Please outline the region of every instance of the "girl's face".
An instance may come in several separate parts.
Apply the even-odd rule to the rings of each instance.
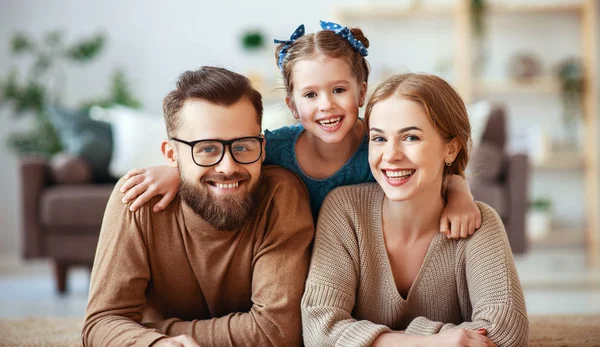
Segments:
[[[392,96],[375,104],[372,109],[369,121],[369,162],[372,173],[388,198],[393,201],[403,201],[419,197],[429,199],[440,196],[443,173],[445,162],[454,160],[458,152],[455,139],[447,143],[435,129],[421,106],[416,102]]]
[[[363,106],[366,90],[366,82],[358,83],[349,66],[340,59],[320,56],[313,59],[298,61],[294,66],[292,72],[292,80],[294,87],[292,98],[287,97],[286,101],[295,118],[300,120],[306,131],[326,143],[340,143],[353,128],[358,118],[359,107]]]

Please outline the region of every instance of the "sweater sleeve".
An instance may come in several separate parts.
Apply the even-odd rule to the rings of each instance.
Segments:
[[[458,325],[435,322],[423,317],[419,317],[413,320],[406,330],[406,334],[423,335],[429,335],[444,331],[451,328],[459,328],[473,330],[483,328],[487,329],[488,337],[500,347],[505,346],[528,346],[528,321],[523,292],[520,283],[504,227],[500,218],[496,212],[488,206],[482,203],[477,203],[482,213],[482,227],[457,250],[458,267],[462,267],[464,276],[458,276],[458,285],[467,287],[472,311],[470,320]],[[461,302],[463,307],[469,304]]]
[[[144,207],[135,213],[128,212],[128,206],[120,202],[121,194],[119,189],[123,182],[122,179],[114,189],[108,203],[103,220],[96,253],[91,279],[89,296],[85,320],[82,333],[82,341],[84,346],[148,346],[164,335],[154,330],[143,327],[140,323],[142,316],[142,308],[145,304],[145,292],[150,276],[146,249],[138,217],[145,212]]]
[[[388,327],[365,320],[358,321],[351,316],[354,307],[359,279],[359,267],[360,261],[358,244],[354,231],[354,223],[352,215],[358,211],[353,211],[347,197],[342,195],[339,189],[334,191],[324,200],[319,217],[310,269],[301,306],[304,337],[306,347],[317,346],[370,346],[380,334],[391,331]]]
[[[271,203],[269,220],[264,238],[259,241],[253,260],[252,289],[252,306],[249,312],[232,313],[223,317],[206,320],[183,321],[176,319],[169,319],[152,325],[160,331],[171,336],[183,334],[190,335],[202,346],[300,346],[302,342],[302,334],[300,302],[307,274],[310,257],[310,245],[314,236],[314,227],[308,201],[308,194],[300,179],[285,170],[286,179],[279,182]]]

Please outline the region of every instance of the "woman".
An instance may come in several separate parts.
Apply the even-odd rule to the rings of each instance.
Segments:
[[[307,346],[392,346],[396,345],[475,346],[526,346],[528,342],[528,323],[523,294],[503,225],[496,212],[483,203],[477,203],[482,215],[482,227],[468,239],[454,239],[439,233],[439,218],[446,203],[444,181],[451,174],[464,176],[470,144],[470,126],[464,104],[457,93],[443,80],[435,76],[416,74],[405,74],[391,77],[377,88],[366,108],[365,119],[369,133],[369,165],[377,182],[338,188],[326,197],[319,217],[311,266],[302,303],[304,341]]]

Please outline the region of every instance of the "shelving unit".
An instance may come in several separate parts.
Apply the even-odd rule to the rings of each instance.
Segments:
[[[543,163],[532,166],[536,170],[582,170],[584,175],[586,200],[585,207],[585,235],[589,265],[600,270],[600,164],[598,160],[600,148],[596,126],[600,117],[597,102],[599,91],[598,82],[594,77],[598,76],[597,37],[598,17],[598,0],[583,0],[579,3],[529,4],[490,4],[486,10],[488,16],[513,16],[576,15],[580,24],[580,35],[582,42],[581,54],[585,78],[582,106],[585,133],[583,153],[550,158]],[[523,84],[511,81],[491,81],[478,79],[473,72],[473,50],[474,42],[470,4],[470,0],[457,0],[455,7],[439,7],[383,5],[344,6],[336,11],[335,18],[341,23],[351,24],[354,20],[379,19],[418,20],[422,18],[443,17],[452,19],[457,38],[453,60],[455,81],[455,85],[468,105],[478,98],[493,95],[507,95],[528,93],[549,94],[559,94],[559,83],[552,77],[543,77]]]

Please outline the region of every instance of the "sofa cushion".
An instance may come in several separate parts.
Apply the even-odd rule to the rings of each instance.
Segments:
[[[104,213],[107,203],[114,187],[114,184],[102,184],[100,185],[58,185],[49,187],[43,191],[40,203],[40,220],[43,226],[101,226]]]
[[[503,149],[495,144],[487,142],[483,142],[477,147],[473,149],[469,164],[468,174],[472,176],[473,179],[480,179],[494,181],[501,178],[503,171],[506,167],[506,164]]]

